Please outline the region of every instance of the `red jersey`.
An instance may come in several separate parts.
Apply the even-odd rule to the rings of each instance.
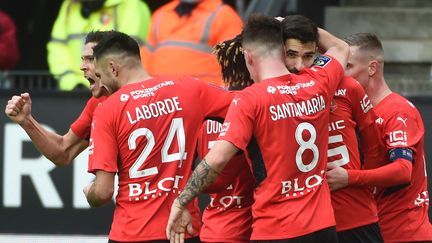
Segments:
[[[355,79],[346,76],[341,82],[335,93],[331,107],[329,129],[328,162],[337,166],[341,166],[346,169],[361,169],[361,164],[356,132],[357,127],[362,140],[368,140],[371,130],[375,131],[374,123],[377,117],[373,111],[371,102],[361,86]],[[369,187],[348,187],[331,193],[332,204],[335,214],[337,231],[342,231],[355,228],[373,223],[378,222],[377,210],[375,200],[372,191]],[[365,146],[363,153],[368,154],[367,147]]]
[[[193,157],[200,126],[207,117],[224,117],[232,98],[232,94],[217,87],[210,86],[201,81],[190,78],[172,79],[160,77],[124,86],[108,98],[96,111],[93,118],[89,154],[89,172],[100,170],[117,173],[119,178],[118,194],[116,198],[116,206],[109,238],[116,241],[133,241],[166,240],[165,230],[172,203],[181,192],[192,172]],[[199,209],[196,199],[189,208],[196,224],[200,222]]]
[[[91,128],[91,124],[93,117],[94,112],[97,107],[108,97],[104,96],[103,96],[99,98],[92,97],[90,98],[82,112],[76,121],[72,124],[71,124],[70,128],[74,133],[74,134],[83,139],[89,139],[90,135]]]
[[[253,204],[253,192],[254,178],[248,166],[245,156],[241,153],[232,158],[213,184],[207,188],[207,192],[219,192],[210,194],[211,201],[204,211],[202,219],[203,225],[201,229],[200,236],[201,240],[205,242],[233,242],[237,243],[246,242],[250,242],[252,219],[251,205]],[[217,139],[223,125],[217,121],[209,120],[203,124],[198,142],[198,156],[203,159]]]
[[[299,75],[291,74],[264,80],[249,87],[239,92],[233,100],[219,138],[230,142],[243,151],[253,148],[262,154],[247,154],[252,160],[252,167],[256,182],[254,193],[255,202],[252,207],[254,220],[251,240],[262,240],[285,239],[305,235],[335,225],[328,184],[324,182],[327,159],[329,111],[330,104],[339,82],[343,77],[343,69],[339,63],[328,56],[320,56],[319,60],[320,66],[315,66],[302,70]]]
[[[377,188],[376,198],[377,202],[381,232],[385,242],[400,242],[423,241],[432,240],[432,227],[429,220],[428,214],[429,200],[427,186],[427,178],[425,165],[424,148],[424,126],[421,116],[415,106],[405,98],[395,93],[391,93],[373,108],[378,117],[377,123],[380,130],[379,139],[385,142],[385,146],[380,155],[381,160],[377,161],[373,167],[378,167],[390,163],[389,158],[389,151],[395,148],[410,148],[413,152],[413,165],[410,184],[388,188]],[[376,141],[376,137],[371,139]]]

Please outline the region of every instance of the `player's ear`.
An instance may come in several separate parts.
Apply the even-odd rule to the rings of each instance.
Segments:
[[[253,59],[251,53],[247,50],[245,50],[243,51],[244,55],[245,61],[248,65],[252,65],[253,61]]]
[[[119,72],[119,67],[117,63],[112,60],[110,60],[109,63],[109,69],[111,73],[114,77],[117,77]]]
[[[378,61],[376,60],[371,60],[370,62],[369,60],[368,69],[368,76],[372,76],[375,75],[376,71],[377,73],[378,67]]]

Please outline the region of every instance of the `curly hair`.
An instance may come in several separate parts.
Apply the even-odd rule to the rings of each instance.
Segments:
[[[217,60],[221,67],[224,84],[232,90],[239,90],[244,88],[253,84],[254,82],[251,78],[245,62],[243,51],[242,42],[242,33],[232,39],[226,40],[222,42],[215,45],[213,49],[213,53],[217,56]]]

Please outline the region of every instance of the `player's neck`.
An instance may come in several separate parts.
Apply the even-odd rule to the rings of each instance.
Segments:
[[[138,68],[133,68],[126,71],[128,72],[125,72],[125,76],[127,76],[123,79],[125,80],[124,85],[134,83],[140,82],[148,79],[152,77],[142,68],[140,67],[136,67]]]
[[[274,58],[270,58],[270,59],[263,60],[262,64],[260,66],[258,77],[257,77],[260,82],[263,80],[267,79],[281,76],[286,75],[291,73],[287,70],[287,69],[284,63]]]
[[[373,85],[369,85],[366,91],[373,105],[374,106],[375,106],[380,103],[383,99],[392,93],[385,80],[383,76],[381,78],[372,82]]]

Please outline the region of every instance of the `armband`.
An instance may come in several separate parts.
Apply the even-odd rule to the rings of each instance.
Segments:
[[[413,162],[413,152],[411,149],[407,148],[396,148],[389,151],[389,158],[391,162],[392,162],[398,159],[403,159]]]

